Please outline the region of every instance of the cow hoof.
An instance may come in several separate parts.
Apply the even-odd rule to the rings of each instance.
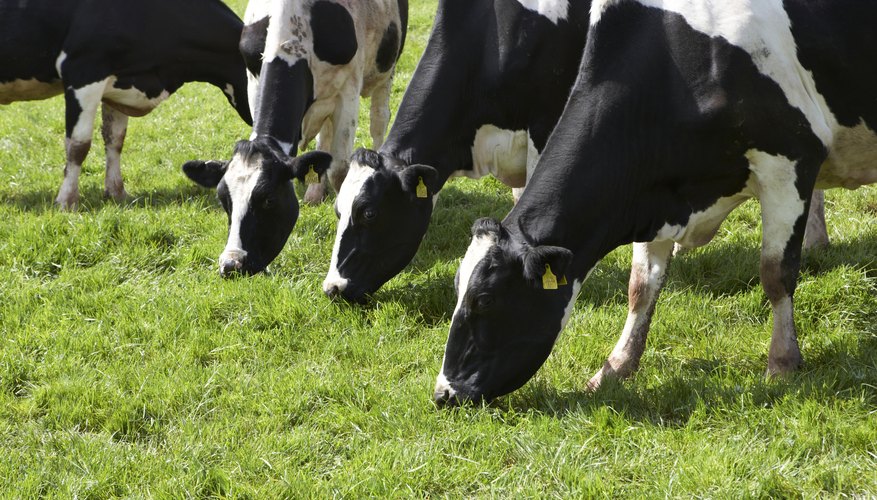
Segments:
[[[78,197],[70,197],[64,198],[59,197],[55,201],[56,206],[62,211],[75,211],[78,207]]]
[[[119,191],[112,191],[105,189],[103,195],[105,199],[111,199],[118,203],[123,203],[127,201],[131,198],[129,194],[123,188]]]
[[[324,200],[326,196],[326,192],[325,187],[321,184],[313,184],[309,185],[304,196],[303,202],[309,205],[319,205]]]
[[[796,357],[781,358],[773,360],[769,360],[767,370],[765,375],[767,379],[783,378],[797,372],[803,365],[803,360],[800,356]]]

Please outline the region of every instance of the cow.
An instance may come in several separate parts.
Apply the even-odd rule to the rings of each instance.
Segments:
[[[243,120],[252,123],[246,91],[246,68],[237,47],[244,23],[220,0],[191,0],[184,2],[169,0],[134,0],[123,2],[108,0],[67,0],[60,2],[49,0],[0,0],[0,105],[16,101],[37,100],[64,94],[66,111],[66,163],[63,182],[55,202],[63,209],[75,209],[79,199],[79,178],[82,164],[90,150],[97,107],[102,103],[102,135],[106,150],[105,195],[121,201],[127,197],[120,169],[120,158],[129,118],[146,115],[185,83],[193,81],[207,82],[219,88]]]
[[[402,51],[407,30],[407,0],[377,0],[366,2],[335,0],[273,1],[253,0],[248,4],[240,46],[249,71],[249,91],[255,122],[250,141],[273,147],[271,156],[286,162],[318,134],[317,149],[332,155],[315,155],[307,164],[305,202],[316,203],[324,197],[327,178],[337,192],[347,173],[347,160],[352,153],[359,112],[359,96],[371,96],[370,131],[374,147],[380,147],[390,117],[389,100],[395,65]],[[194,161],[185,163],[183,169],[192,180],[206,187],[216,187],[229,218],[228,242],[219,259],[220,274],[225,277],[262,272],[280,252],[295,223],[278,217],[274,211],[262,211],[253,201],[262,198],[252,191],[258,187],[285,207],[299,204],[288,187],[290,176],[275,176],[263,168],[262,155],[247,155],[253,149],[239,142],[230,161]]]
[[[519,202],[503,220],[479,219],[455,280],[458,297],[433,398],[438,405],[495,399],[524,385],[545,361],[568,318],[583,280],[603,256],[620,245],[636,242],[629,286],[629,314],[619,342],[587,387],[596,390],[607,377],[625,377],[637,369],[675,241],[694,248],[708,243],[730,211],[748,198],[758,198],[762,211],[761,283],[772,308],[773,324],[766,374],[770,377],[791,373],[803,363],[794,322],[793,305],[807,215],[814,186],[854,188],[877,181],[877,103],[872,96],[877,84],[877,31],[877,3],[856,1],[748,0],[691,2],[686,0],[594,0],[589,32],[578,76],[565,109]]]
[[[577,73],[588,26],[590,1],[582,0],[440,0],[430,39],[405,93],[387,139],[378,152],[360,150],[351,158],[350,173],[336,200],[336,213],[339,218],[329,270],[322,286],[326,295],[359,302],[402,270],[412,260],[426,232],[439,191],[452,175],[477,178],[490,174],[520,192],[562,110]]]

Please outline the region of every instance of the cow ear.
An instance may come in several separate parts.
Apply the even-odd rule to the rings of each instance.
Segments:
[[[207,188],[214,188],[218,185],[225,173],[229,162],[192,160],[183,164],[182,169],[186,176],[197,184]]]
[[[403,191],[416,198],[430,200],[436,195],[440,187],[438,179],[438,171],[432,167],[425,165],[416,164],[404,168],[399,174],[401,181]]]
[[[304,183],[310,184],[317,183],[330,167],[333,159],[331,154],[321,151],[311,151],[295,157],[288,159],[285,163],[288,169],[290,179],[295,178]]]
[[[523,272],[525,278],[533,287],[550,290],[556,289],[566,284],[566,276],[574,254],[566,248],[546,245],[528,248],[523,255]]]

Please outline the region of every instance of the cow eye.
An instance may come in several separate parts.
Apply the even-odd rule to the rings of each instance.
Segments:
[[[494,301],[493,297],[487,294],[481,294],[474,299],[473,306],[476,311],[482,312],[487,310],[493,305]]]
[[[266,198],[263,202],[262,204],[262,208],[266,210],[270,209],[273,205],[273,201],[271,198]]]
[[[368,208],[363,211],[363,218],[367,221],[373,221],[376,216],[376,212],[374,209]]]

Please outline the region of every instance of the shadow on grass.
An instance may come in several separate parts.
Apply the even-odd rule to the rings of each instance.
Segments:
[[[872,408],[877,408],[877,312],[861,318],[856,328],[860,333],[850,342],[832,343],[809,354],[802,369],[789,377],[778,379],[742,377],[743,371],[759,372],[764,366],[731,368],[723,358],[694,358],[683,364],[677,373],[653,386],[641,387],[633,381],[606,380],[599,390],[592,393],[586,390],[561,392],[542,381],[533,383],[514,398],[514,403],[504,397],[494,405],[503,409],[513,408],[518,411],[534,410],[561,417],[571,414],[590,414],[606,406],[630,419],[663,426],[680,427],[686,425],[698,407],[710,414],[729,411],[742,404],[751,407],[770,407],[783,398],[812,399],[823,402],[864,398]]]
[[[105,197],[102,189],[96,189],[84,188],[80,193],[80,203],[76,211],[90,213],[97,212],[109,205],[116,205],[124,207],[149,208],[159,208],[174,205],[179,205],[199,199],[204,204],[217,203],[215,191],[205,189],[195,185],[182,187],[153,189],[147,192],[130,194],[129,199],[119,204],[111,199]],[[44,213],[59,210],[55,203],[56,191],[44,190],[27,191],[23,193],[11,195],[0,195],[0,203],[13,206],[23,211],[35,213]]]

